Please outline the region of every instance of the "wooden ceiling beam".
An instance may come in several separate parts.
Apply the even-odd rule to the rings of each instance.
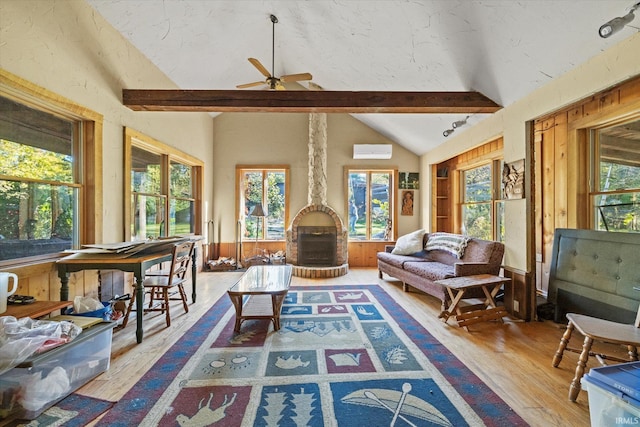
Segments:
[[[231,112],[313,112],[336,113],[405,113],[456,114],[493,113],[503,108],[479,92],[414,92],[360,91],[308,91],[232,90],[161,90],[123,89],[123,104],[134,111]]]

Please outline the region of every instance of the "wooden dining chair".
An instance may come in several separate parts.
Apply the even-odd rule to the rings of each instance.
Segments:
[[[559,346],[553,358],[552,367],[558,367],[562,359],[565,349],[580,354],[575,372],[575,375],[570,385],[568,399],[575,402],[581,389],[581,379],[584,374],[587,363],[590,356],[595,357],[601,365],[606,365],[605,360],[609,360],[617,362],[629,362],[638,361],[638,347],[640,347],[640,306],[634,324],[624,324],[575,313],[568,313],[566,316],[568,320],[567,328],[560,341]],[[592,351],[592,346],[595,341],[622,345],[627,347],[628,353],[628,360],[611,355]],[[574,328],[585,337],[582,349],[569,348],[568,345]],[[633,288],[639,291],[640,288]]]
[[[168,270],[163,270],[164,275],[159,272],[155,272],[155,275],[146,275],[142,284],[145,289],[145,295],[150,295],[148,308],[144,308],[144,313],[158,311],[165,314],[167,328],[171,325],[169,302],[172,300],[181,300],[185,312],[189,311],[187,300],[187,296],[183,286],[186,281],[186,275],[192,258],[195,245],[194,241],[186,241],[174,245],[172,249],[172,259]],[[130,313],[133,309],[135,302],[136,293],[133,291],[123,322],[123,327],[126,327]]]

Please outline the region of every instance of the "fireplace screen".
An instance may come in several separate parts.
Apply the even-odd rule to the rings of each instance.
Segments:
[[[298,264],[305,266],[335,266],[337,263],[337,236],[335,227],[326,227],[315,226],[311,227],[299,227],[298,232]]]

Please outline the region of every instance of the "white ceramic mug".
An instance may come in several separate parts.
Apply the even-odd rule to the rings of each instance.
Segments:
[[[7,309],[7,298],[15,293],[17,289],[18,283],[18,278],[16,274],[4,272],[0,272],[0,314],[4,313]],[[13,280],[13,286],[11,290],[8,290],[9,280],[11,277]]]

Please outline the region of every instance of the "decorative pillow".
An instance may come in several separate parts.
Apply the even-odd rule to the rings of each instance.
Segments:
[[[425,248],[426,251],[437,250],[441,250],[450,253],[458,258],[462,258],[470,238],[466,236],[455,234],[437,232],[429,235]]]
[[[402,236],[397,239],[395,246],[391,253],[401,255],[410,255],[422,251],[423,238],[425,233],[425,229],[421,229]]]

